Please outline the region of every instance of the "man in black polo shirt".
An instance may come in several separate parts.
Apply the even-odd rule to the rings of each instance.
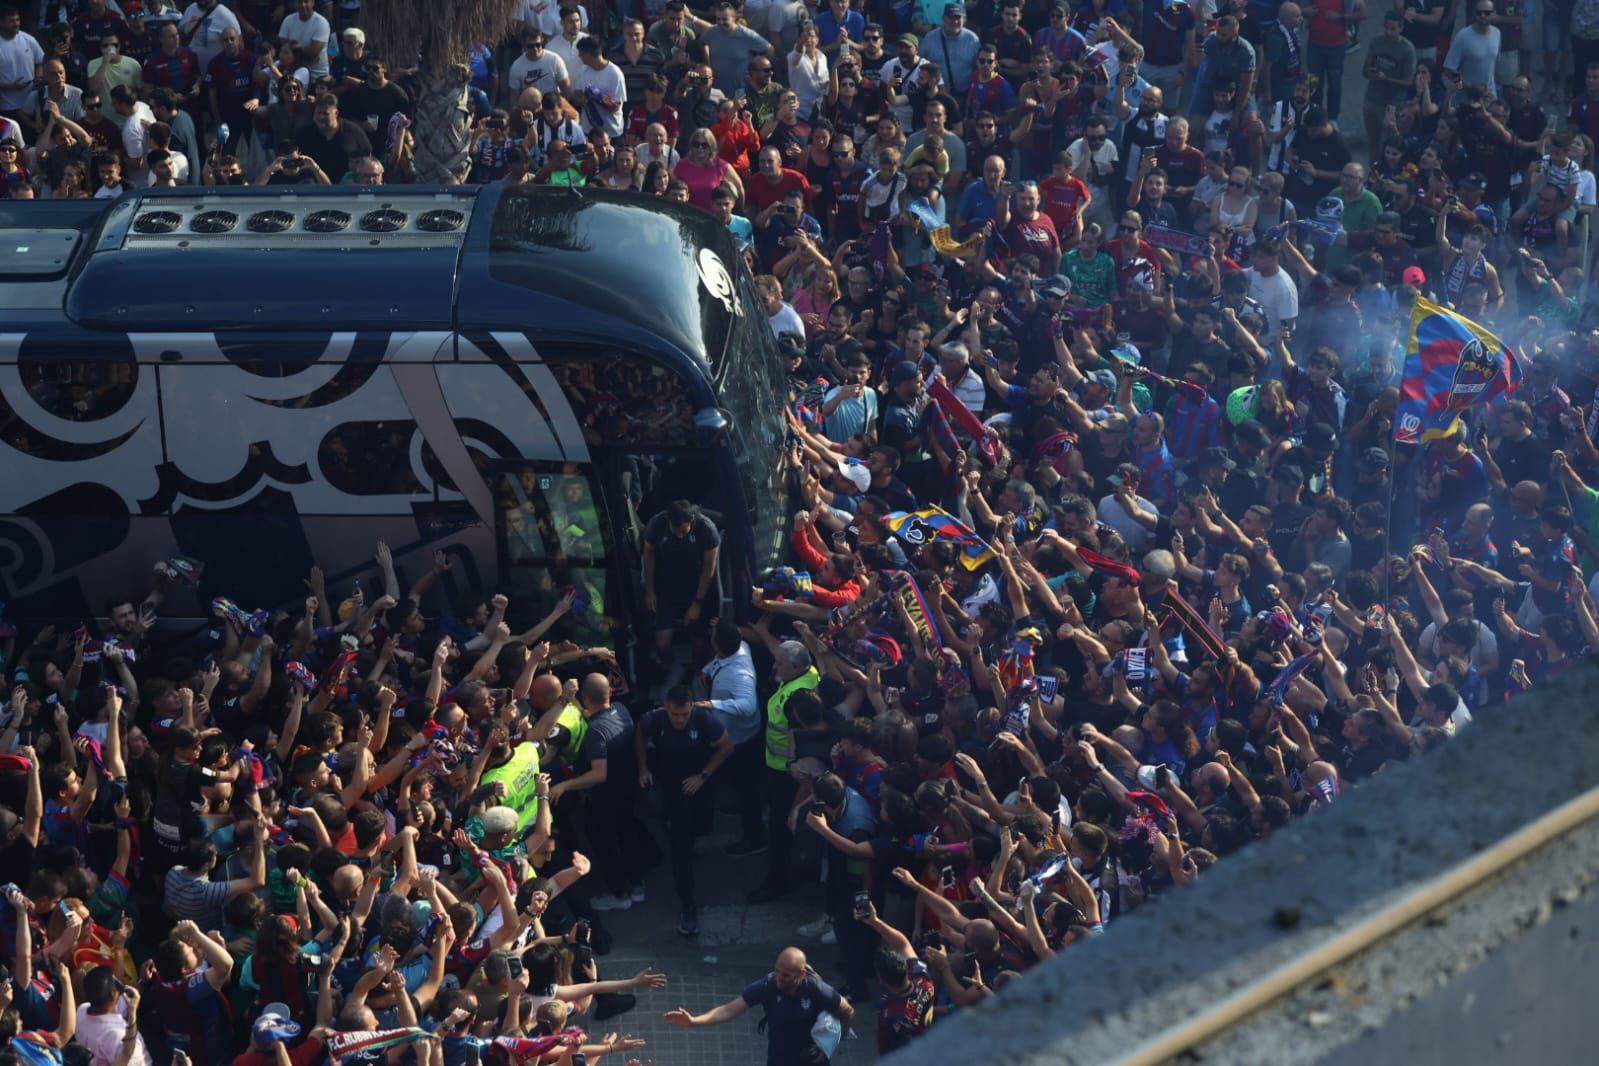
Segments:
[[[811,1030],[822,1013],[832,1013],[847,1031],[854,1014],[854,1007],[840,993],[809,969],[804,953],[796,947],[789,947],[780,952],[773,972],[749,985],[739,996],[705,1013],[696,1016],[683,1007],[668,1012],[664,1019],[670,1024],[685,1028],[713,1026],[739,1017],[755,1005],[765,1007],[765,1024],[768,1043],[767,1066],[820,1066],[828,1061],[828,1056],[811,1037]]]
[[[311,121],[300,126],[296,131],[295,139],[302,153],[312,159],[328,177],[329,182],[337,185],[350,168],[350,160],[357,156],[369,156],[374,154],[370,139],[358,126],[341,118],[337,98],[331,94],[323,94],[317,98]]]
[[[681,906],[679,932],[688,937],[697,933],[694,872],[694,840],[701,831],[709,828],[714,816],[714,789],[707,787],[720,767],[733,753],[733,739],[708,707],[694,707],[693,693],[680,684],[667,692],[663,706],[646,714],[634,734],[640,787],[656,786],[669,832],[669,853],[674,884]]]

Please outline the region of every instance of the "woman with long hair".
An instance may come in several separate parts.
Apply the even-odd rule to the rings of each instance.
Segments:
[[[645,169],[640,184],[640,189],[647,195],[658,197],[664,197],[673,175],[665,163],[657,161],[649,164]]]

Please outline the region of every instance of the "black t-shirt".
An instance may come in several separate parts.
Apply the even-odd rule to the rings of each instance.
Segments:
[[[1493,453],[1496,462],[1503,474],[1507,484],[1513,485],[1525,480],[1541,482],[1548,476],[1551,450],[1547,441],[1533,433],[1519,441],[1502,440]]]
[[[376,147],[386,146],[389,122],[393,115],[409,108],[410,100],[405,91],[392,81],[376,89],[369,84],[363,84],[347,91],[341,102],[342,112],[350,116],[354,122],[360,124]],[[367,124],[368,116],[376,116],[376,124]],[[335,181],[339,179],[330,173],[329,178]]]
[[[1302,131],[1295,136],[1294,147],[1296,158],[1301,163],[1311,163],[1318,172],[1338,171],[1353,158],[1347,144],[1336,131],[1322,137],[1313,137]],[[1318,178],[1306,183],[1296,167],[1288,181],[1289,195],[1302,216],[1309,216],[1318,200],[1337,187],[1337,180]]]
[[[633,741],[634,722],[626,708],[619,704],[613,705],[589,719],[583,745],[584,761],[591,767],[596,760],[604,759],[607,763],[607,775],[604,789],[625,789],[633,786],[637,779]]]
[[[661,603],[683,607],[695,601],[704,555],[720,546],[720,535],[714,525],[702,515],[696,517],[687,535],[681,538],[673,535],[666,511],[651,520],[645,531],[646,543],[653,546],[655,554],[655,592]],[[720,601],[720,578],[715,576],[705,598],[712,602]]]
[[[674,727],[664,709],[656,709],[645,715],[639,727],[645,738],[646,756],[653,774],[665,785],[675,790],[682,781],[701,772],[711,759],[717,743],[726,731],[707,708],[694,707],[687,726],[681,729]]]
[[[373,154],[372,144],[364,131],[347,119],[341,117],[338,129],[333,137],[325,136],[312,120],[303,124],[295,130],[295,141],[303,154],[315,160],[332,184],[338,184],[349,169],[351,157]]]

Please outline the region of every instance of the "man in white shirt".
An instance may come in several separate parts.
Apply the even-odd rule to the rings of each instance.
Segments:
[[[119,989],[113,969],[108,966],[97,966],[83,977],[84,1001],[77,1009],[74,1040],[91,1053],[91,1066],[112,1066],[120,1060],[129,1042],[134,1046],[126,1066],[151,1066],[152,1059],[136,1025],[140,994],[130,986],[125,993]]]
[[[561,30],[561,20],[563,4],[560,0],[525,0],[517,20],[525,28],[535,25],[548,38],[558,35]],[[581,30],[586,31],[588,26],[587,13],[582,7],[578,7]]]
[[[581,64],[577,50],[578,42],[583,38],[583,18],[579,8],[569,7],[562,11],[560,18],[560,32],[550,37],[547,43],[548,50],[562,59],[568,71],[576,71]]]
[[[300,46],[307,59],[309,71],[313,79],[328,75],[330,71],[329,60],[326,51],[331,31],[328,21],[315,10],[315,0],[296,0],[296,11],[285,18],[280,27],[279,34]]]
[[[975,415],[981,415],[986,401],[986,390],[981,376],[970,367],[970,354],[965,343],[955,341],[944,343],[938,350],[939,365],[948,389]]]
[[[620,67],[605,58],[600,40],[593,36],[584,36],[578,43],[579,66],[573,70],[571,100],[582,116],[585,132],[590,133],[597,128],[604,128],[612,138],[622,136],[624,126],[623,117],[627,99],[625,79]]]
[[[20,13],[12,7],[0,19],[0,112],[20,112],[34,84],[45,57],[44,49],[33,36],[21,30]]]
[[[137,185],[145,184],[146,172],[145,156],[148,150],[148,129],[157,120],[151,108],[139,99],[128,87],[119,85],[112,90],[111,97],[116,112],[123,118],[122,141],[126,165],[125,176]]]
[[[507,80],[507,100],[516,102],[525,89],[534,88],[544,95],[553,92],[565,93],[570,87],[571,82],[568,70],[560,56],[547,50],[545,33],[537,29],[528,31],[524,38],[524,52],[510,64]]]
[[[1296,285],[1280,265],[1280,244],[1278,239],[1268,237],[1256,242],[1253,249],[1253,265],[1244,272],[1249,280],[1249,296],[1262,306],[1267,318],[1266,329],[1268,337],[1274,336],[1286,325],[1291,325],[1298,316],[1298,294]]]
[[[190,48],[197,54],[201,71],[207,70],[212,60],[223,51],[223,32],[230,29],[236,32],[242,32],[237,18],[228,7],[221,5],[219,0],[197,0],[185,9],[179,28]]]

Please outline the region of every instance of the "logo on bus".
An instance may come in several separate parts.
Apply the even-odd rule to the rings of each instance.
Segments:
[[[736,315],[742,314],[742,308],[737,299],[733,280],[726,266],[717,254],[709,249],[703,249],[698,253],[697,263],[700,280],[713,297],[719,301],[728,313]]]

